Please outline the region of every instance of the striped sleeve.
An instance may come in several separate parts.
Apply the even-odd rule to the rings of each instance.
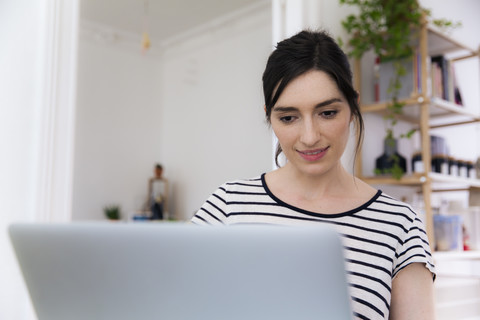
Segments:
[[[394,261],[393,278],[404,268],[412,263],[423,263],[432,274],[433,278],[435,278],[435,269],[428,239],[423,222],[419,218],[415,213],[412,220],[412,221],[408,228],[408,230],[405,234],[404,237],[397,247]]]
[[[224,225],[228,214],[228,208],[226,198],[226,183],[217,189],[206,201],[194,216],[191,220],[192,223],[199,225]]]

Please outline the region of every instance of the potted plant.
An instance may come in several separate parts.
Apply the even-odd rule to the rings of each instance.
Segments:
[[[119,205],[110,205],[103,208],[104,213],[107,219],[112,220],[120,220],[121,218],[121,210]]]

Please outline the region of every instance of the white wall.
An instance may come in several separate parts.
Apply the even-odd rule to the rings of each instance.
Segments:
[[[35,118],[36,79],[40,65],[40,61],[34,53],[40,50],[41,29],[39,28],[42,16],[40,4],[29,1],[9,1],[0,3],[0,41],[3,45],[0,55],[0,88],[0,148],[2,155],[0,159],[0,232],[0,251],[2,263],[0,267],[0,319],[27,319],[27,294],[8,237],[6,228],[12,221],[30,221],[33,216],[34,193],[32,188],[35,183],[35,153],[35,143],[34,130]],[[28,37],[29,41],[21,40]]]
[[[12,319],[34,319],[34,314],[7,233],[7,225],[16,222],[30,222],[64,221],[70,218],[69,206],[71,167],[72,123],[75,68],[71,62],[75,61],[76,43],[76,31],[78,11],[77,1],[50,0],[36,1],[0,1],[0,42],[4,45],[0,51],[0,146],[2,156],[0,160],[0,264],[0,318],[8,320]]]
[[[462,27],[451,30],[451,36],[457,40],[470,46],[477,49],[479,44],[478,34],[476,33],[479,21],[478,20],[478,14],[480,7],[480,3],[476,0],[458,0],[453,2],[450,0],[420,0],[419,2],[422,7],[431,10],[431,18],[436,19],[445,18],[454,22],[459,21],[462,23]]]
[[[95,25],[83,21],[79,47],[77,109],[73,203],[73,220],[103,219],[102,207],[112,203],[120,204],[125,215],[129,215],[141,208],[146,197],[148,178],[153,175],[153,165],[159,161],[164,167],[164,174],[170,181],[169,215],[179,219],[189,219],[214,189],[226,180],[244,177],[252,177],[270,169],[271,159],[271,133],[264,120],[261,78],[265,62],[271,50],[271,21],[269,4],[265,2],[249,10],[243,10],[212,22],[205,26],[200,33],[194,31],[166,42],[168,46],[159,54],[143,56],[130,45],[124,45],[130,40],[113,30],[95,31]]]
[[[261,78],[267,57],[271,51],[271,24],[270,5],[265,5],[261,9],[204,33],[171,46],[165,52],[163,63],[161,104],[163,111],[161,152],[166,174],[172,183],[172,198],[170,211],[179,219],[189,219],[208,197],[219,185],[228,180],[253,177],[271,169],[271,133],[264,120],[263,102]]]
[[[78,81],[73,202],[73,220],[95,220],[104,218],[102,208],[111,204],[119,204],[125,216],[141,208],[146,199],[148,178],[152,176],[154,164],[160,159],[161,129],[163,122],[159,100],[160,86],[160,62],[155,57],[141,55],[140,40],[137,47],[127,46],[84,32],[80,38],[78,60]]]

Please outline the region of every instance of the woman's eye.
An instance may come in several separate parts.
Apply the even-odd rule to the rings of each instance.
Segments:
[[[329,111],[325,111],[321,112],[321,116],[328,119],[331,118],[335,117],[337,113],[337,111],[335,110],[327,110]]]
[[[295,117],[291,116],[284,116],[280,118],[280,121],[284,123],[290,123],[294,121]]]

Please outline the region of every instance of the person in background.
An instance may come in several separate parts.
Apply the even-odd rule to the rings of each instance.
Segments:
[[[160,164],[156,164],[154,172],[155,176],[149,179],[148,188],[148,197],[147,202],[148,208],[151,212],[150,220],[163,220],[166,216],[167,208],[168,190],[168,180],[163,177],[163,166]]]
[[[300,226],[325,223],[334,227],[342,238],[354,319],[434,319],[433,288],[435,270],[424,225],[410,206],[368,185],[348,172],[340,162],[350,136],[351,124],[356,130],[356,152],[360,149],[364,127],[358,103],[358,94],[352,86],[352,74],[347,57],[331,37],[325,31],[303,31],[280,42],[270,56],[263,75],[263,86],[266,118],[278,139],[276,159],[279,168],[254,178],[228,182],[219,187],[207,200],[190,221],[195,224],[201,225],[266,224]],[[283,153],[287,162],[280,167],[278,158]]]

